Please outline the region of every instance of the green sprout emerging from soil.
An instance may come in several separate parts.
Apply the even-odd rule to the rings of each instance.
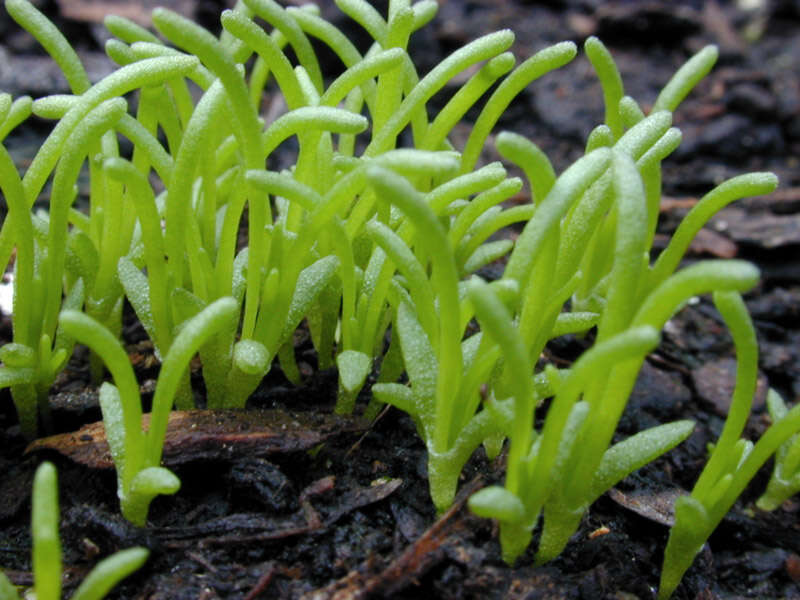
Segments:
[[[430,497],[440,512],[452,505],[462,468],[481,444],[492,459],[507,445],[505,482],[474,493],[468,504],[476,514],[499,520],[503,557],[510,565],[526,550],[541,519],[537,564],[558,557],[592,503],[624,477],[681,443],[694,429],[691,420],[663,424],[611,444],[644,359],[658,345],[664,324],[692,297],[710,292],[734,339],[739,364],[732,407],[722,434],[692,494],[679,499],[665,556],[660,597],[671,595],[694,556],[761,465],[777,450],[776,470],[759,507],[770,510],[800,488],[800,413],[771,396],[773,425],[755,445],[740,438],[754,392],[757,352],[752,325],[741,298],[759,279],[758,269],[743,261],[706,261],[678,269],[692,238],[717,211],[737,199],[770,193],[778,183],[773,173],[748,173],[723,182],[704,196],[683,220],[664,251],[652,262],[661,193],[661,164],[682,141],[671,115],[717,60],[716,47],[703,48],[668,81],[648,115],[627,95],[611,54],[597,38],[589,38],[583,47],[604,89],[605,121],[589,134],[584,155],[558,175],[542,149],[518,134],[503,131],[495,137],[498,153],[525,175],[511,178],[500,161],[478,167],[481,152],[505,109],[530,83],[574,59],[579,49],[571,42],[554,44],[516,65],[511,30],[492,32],[455,51],[427,74],[419,74],[407,50],[410,36],[436,14],[436,1],[392,0],[385,18],[364,0],[337,0],[338,7],[368,32],[373,42],[363,54],[312,6],[285,9],[272,0],[245,0],[222,14],[220,37],[167,9],[153,11],[153,24],[159,36],[120,17],[107,17],[107,53],[120,68],[93,84],[63,35],[28,0],[6,0],[6,10],[46,48],[63,71],[73,93],[36,99],[0,96],[0,141],[32,113],[57,123],[22,177],[0,143],[0,187],[10,210],[0,233],[0,264],[6,265],[15,251],[14,340],[0,349],[0,387],[10,387],[23,433],[31,438],[51,428],[48,391],[78,342],[90,347],[92,374],[99,385],[108,369],[115,383],[101,383],[99,401],[117,475],[122,514],[143,527],[154,496],[176,493],[181,482],[160,463],[169,410],[195,407],[188,365],[199,354],[209,409],[241,409],[277,361],[290,381],[301,381],[292,339],[303,322],[309,329],[320,368],[339,367],[337,413],[375,416],[385,402],[410,415],[427,450]],[[162,362],[148,427],[144,426],[137,381],[119,340],[123,302],[129,301]],[[570,368],[537,367],[546,343],[565,334],[590,334],[595,343]],[[310,39],[328,46],[344,65],[339,77],[325,81]],[[260,112],[265,89],[282,94],[287,111],[268,123]],[[463,149],[456,148],[448,136],[470,109],[479,114]],[[86,213],[74,208],[77,176],[87,164],[91,184]],[[438,112],[429,105],[430,99],[463,73],[469,76]],[[272,158],[296,147],[292,167],[271,171]],[[489,282],[475,274],[491,262],[504,267],[502,277]],[[48,212],[30,210],[52,176]],[[492,236],[515,222],[524,226],[516,241]],[[504,204],[526,185],[531,202],[509,207]],[[534,410],[551,400],[541,427],[534,428]],[[132,154],[122,156],[120,137],[133,144]],[[246,219],[246,243],[238,230]]]
[[[33,484],[31,530],[33,545],[32,554],[33,590],[36,600],[60,600],[62,578],[61,545],[59,535],[59,513],[57,475],[55,467],[50,462],[44,462],[37,469]],[[116,553],[100,561],[85,578],[72,595],[70,600],[99,600],[105,597],[112,588],[123,579],[140,568],[148,558],[150,552],[144,547],[133,547]],[[0,571],[0,599],[5,600],[16,600],[20,598],[15,587],[4,574]]]

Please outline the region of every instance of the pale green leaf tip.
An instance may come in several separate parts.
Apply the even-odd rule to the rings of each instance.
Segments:
[[[605,46],[600,39],[596,36],[592,35],[587,38],[584,43],[584,47],[588,49],[589,48],[602,48]]]
[[[134,477],[131,484],[131,489],[133,493],[150,496],[161,495],[171,495],[175,493],[180,489],[181,483],[179,478],[171,471],[164,467],[157,466],[146,468],[138,472]]]
[[[523,502],[514,494],[501,486],[489,486],[478,491],[469,498],[468,505],[471,511],[478,516],[486,518],[494,518],[505,523],[516,523],[523,519],[525,512]]]
[[[347,392],[352,392],[358,390],[363,384],[371,368],[371,358],[365,353],[352,350],[347,350],[338,354],[336,358],[341,384]]]
[[[234,364],[243,372],[249,375],[257,375],[265,373],[269,366],[270,356],[268,351],[264,345],[254,340],[241,340],[234,346]]]
[[[50,461],[45,461],[39,465],[35,473],[34,480],[34,488],[44,487],[45,488],[50,488],[55,487],[57,478],[57,472],[55,467]]]

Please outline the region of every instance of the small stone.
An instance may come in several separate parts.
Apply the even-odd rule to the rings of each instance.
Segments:
[[[696,391],[705,404],[717,414],[722,417],[727,416],[735,386],[736,370],[736,358],[728,357],[709,362],[696,369],[692,369],[692,378]],[[759,373],[755,396],[753,400],[753,411],[762,408],[766,399],[767,385],[766,378]]]
[[[754,153],[771,153],[780,151],[785,145],[780,128],[776,125],[758,125],[744,115],[732,113],[712,121],[700,131],[698,142],[699,150],[711,153],[718,156],[731,159],[744,160]]]

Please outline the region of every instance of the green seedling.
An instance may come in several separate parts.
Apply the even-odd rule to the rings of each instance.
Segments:
[[[223,298],[212,303],[186,322],[176,337],[164,360],[154,394],[148,427],[143,429],[141,401],[137,382],[127,355],[113,334],[88,315],[75,311],[64,311],[60,318],[61,325],[72,338],[88,346],[102,358],[113,377],[115,384],[105,383],[100,387],[100,402],[107,439],[117,472],[118,494],[122,515],[138,526],[145,525],[150,502],[156,495],[173,494],[180,488],[180,481],[172,472],[160,465],[169,414],[177,391],[192,358],[201,346],[227,327],[237,314],[237,302],[232,298]]]
[[[505,488],[493,487],[477,493],[469,503],[477,513],[499,519],[504,558],[511,563],[525,550],[541,515],[544,524],[536,562],[549,561],[560,553],[592,502],[619,479],[679,443],[691,432],[691,422],[679,422],[644,432],[608,448],[645,355],[658,343],[658,332],[674,311],[695,294],[744,292],[755,284],[759,273],[750,265],[736,261],[701,263],[681,271],[674,272],[691,238],[716,210],[739,197],[770,192],[778,182],[772,173],[755,173],[727,181],[708,194],[682,224],[668,248],[651,267],[648,263],[660,198],[660,161],[676,147],[681,135],[671,126],[671,111],[713,64],[717,51],[708,47],[688,62],[665,88],[651,115],[645,118],[632,99],[624,97],[618,72],[607,50],[596,39],[590,39],[585,48],[600,77],[607,105],[606,124],[591,134],[586,155],[556,179],[548,162],[532,143],[507,133],[498,138],[500,153],[524,167],[537,207],[514,246],[503,278],[518,282],[519,298],[506,306],[485,288],[475,285],[469,291],[488,344],[492,337],[496,352],[504,355],[502,370],[491,379],[490,399],[498,406],[513,399],[514,415]],[[559,319],[568,322],[561,305],[572,296],[573,322],[587,328],[597,325],[597,343],[566,373],[550,371],[553,399],[541,432],[531,431],[532,408],[544,398],[521,373],[529,373]],[[615,355],[611,348],[627,348],[628,355]],[[478,379],[485,380],[492,373],[487,369]],[[539,290],[559,290],[544,297]]]
[[[196,59],[188,57],[164,57],[123,68],[91,86],[79,59],[61,33],[26,0],[8,0],[5,5],[10,14],[39,40],[61,66],[75,96],[51,98],[32,103],[18,100],[6,111],[3,123],[4,135],[32,112],[47,117],[55,113],[62,118],[35,156],[24,177],[20,178],[4,147],[0,151],[0,185],[9,207],[9,215],[0,232],[0,263],[7,265],[12,248],[16,247],[14,321],[14,342],[0,350],[4,364],[0,385],[10,386],[23,431],[29,438],[36,435],[39,420],[49,429],[48,389],[71,354],[72,342],[57,330],[58,312],[63,308],[85,310],[114,330],[119,331],[123,292],[116,277],[116,261],[127,252],[134,225],[133,213],[125,209],[128,199],[119,187],[104,177],[97,157],[117,155],[116,136],[110,132],[125,120],[126,102],[121,96],[131,90],[161,82],[187,72],[196,66]],[[88,217],[72,209],[78,173],[89,157],[92,208]],[[50,174],[54,173],[48,214],[31,215],[30,211]]]
[[[32,567],[34,582],[32,592],[37,600],[60,600],[62,583],[61,544],[59,534],[59,511],[57,477],[56,469],[50,462],[44,462],[37,468],[33,483],[31,529],[33,545],[32,552]],[[105,597],[113,587],[123,579],[140,568],[148,558],[149,551],[141,546],[120,551],[100,561],[84,579],[72,596],[71,600],[99,600]],[[17,600],[21,598],[15,587],[4,574],[0,571],[0,599],[5,600]]]
[[[195,406],[187,365],[199,353],[209,408],[242,408],[277,359],[289,380],[300,382],[292,338],[303,320],[308,324],[320,368],[339,367],[338,413],[352,413],[369,376],[379,366],[367,417],[387,402],[411,415],[427,449],[431,497],[439,512],[452,505],[462,467],[480,445],[494,458],[508,439],[506,480],[471,497],[473,511],[499,520],[503,556],[510,564],[524,552],[541,520],[537,563],[559,555],[593,501],[627,474],[671,449],[691,432],[691,422],[668,423],[611,444],[640,368],[668,319],[694,295],[711,293],[734,337],[740,366],[732,408],[719,442],[691,496],[678,500],[659,594],[668,597],[700,547],[761,464],[777,449],[776,472],[759,506],[773,508],[798,488],[798,414],[770,396],[773,425],[755,446],[739,440],[749,407],[756,359],[751,325],[739,297],[759,279],[754,266],[738,261],[707,261],[677,270],[690,241],[715,212],[741,197],[770,193],[778,183],[771,173],[752,173],[726,180],[697,202],[658,258],[652,256],[661,196],[661,163],[681,142],[671,114],[716,61],[717,49],[708,46],[689,60],[664,87],[648,116],[626,93],[613,57],[598,39],[588,38],[584,48],[602,86],[606,120],[588,135],[585,155],[559,175],[536,144],[511,132],[496,135],[497,151],[523,171],[531,202],[505,207],[525,186],[498,162],[475,168],[489,135],[510,103],[529,83],[572,60],[578,51],[570,42],[549,46],[516,65],[511,31],[492,32],[453,52],[427,74],[419,74],[407,50],[410,36],[435,16],[434,1],[392,0],[384,17],[364,0],[337,0],[338,6],[374,40],[363,54],[313,7],[283,7],[273,0],[245,0],[222,14],[219,37],[165,8],[152,14],[158,36],[120,17],[109,17],[107,53],[120,68],[93,86],[65,37],[26,0],[5,0],[10,15],[35,36],[61,67],[73,94],[32,100],[0,94],[0,141],[31,113],[58,121],[22,178],[0,143],[0,187],[10,210],[0,233],[0,264],[6,265],[15,249],[14,341],[0,349],[0,387],[10,387],[23,432],[32,438],[49,417],[48,390],[78,341],[91,347],[93,374],[99,380],[104,362],[115,382],[101,385],[100,403],[117,475],[122,515],[143,526],[153,497],[176,492],[180,481],[160,463],[169,410]],[[143,426],[140,396],[130,363],[118,340],[123,299],[128,299],[163,362],[148,426]],[[568,369],[537,366],[548,340],[570,333],[583,334],[595,329],[595,344]],[[342,63],[342,73],[326,82],[311,40],[329,47]],[[448,139],[459,119],[482,103],[470,136],[461,150]],[[90,180],[88,214],[73,209],[78,173],[87,162]],[[435,115],[429,101],[467,71],[472,73]],[[287,111],[277,116],[261,117],[265,90],[283,97]],[[507,260],[501,279],[488,284],[472,274],[497,259]],[[52,174],[49,212],[30,212]],[[513,222],[525,224],[516,241],[491,237]],[[534,429],[534,410],[550,397],[542,428]],[[288,147],[297,147],[291,166],[275,166]],[[134,144],[130,158],[119,156],[120,135]],[[248,234],[245,248],[238,232],[246,214]],[[124,95],[136,94],[134,116]]]
[[[758,508],[769,511],[777,509],[786,500],[800,491],[800,435],[794,435],[780,445],[774,457],[775,461],[773,472],[765,492],[757,501]],[[775,390],[770,389],[767,396],[767,407],[774,425],[788,416],[789,410],[780,395]]]
[[[206,91],[195,108],[187,104],[182,86],[173,80],[141,100],[138,119],[153,133],[158,124],[166,131],[174,163],[166,183],[164,250],[148,249],[150,236],[142,235],[144,250],[120,262],[119,279],[162,355],[181,319],[221,294],[232,294],[243,302],[241,332],[232,329],[202,350],[209,407],[242,407],[277,355],[289,379],[298,380],[290,336],[302,318],[307,317],[321,367],[331,366],[333,357],[342,372],[337,412],[348,412],[382,348],[382,338],[389,321],[385,293],[391,273],[384,265],[380,250],[372,258],[363,227],[373,215],[388,223],[388,212],[366,185],[365,171],[372,164],[400,171],[425,192],[454,177],[464,165],[450,152],[446,137],[454,125],[493,83],[511,70],[515,59],[506,51],[514,39],[508,30],[487,35],[455,52],[424,77],[418,76],[405,48],[410,35],[434,16],[434,2],[393,2],[386,20],[364,1],[344,2],[339,6],[373,35],[375,46],[362,56],[338,30],[309,10],[284,9],[270,0],[251,0],[222,15],[223,36],[219,39],[170,11],[155,11],[153,20],[160,33],[181,50],[197,56],[203,65],[188,76]],[[574,45],[561,44],[541,52],[515,70],[485,104],[482,130],[471,139],[471,148],[478,152],[502,110],[526,83],[572,58]],[[501,225],[528,217],[527,209],[496,215],[462,241],[461,268],[471,271],[509,251],[509,243],[480,246]],[[118,18],[108,23],[118,39],[107,49],[122,64],[175,53],[141,30]],[[457,74],[483,61],[484,66],[429,124],[425,104]],[[288,112],[261,130],[256,110],[270,76],[286,100]],[[308,37],[315,37],[332,48],[347,69],[325,88]],[[299,146],[295,168],[285,173],[265,171],[262,166],[276,147],[293,135]],[[246,253],[234,254],[239,219],[247,203],[250,237]],[[141,178],[116,160],[104,163],[110,176],[141,187]],[[400,134],[410,126],[415,149],[426,152],[415,158],[406,151],[395,152]],[[494,193],[494,205],[512,194],[519,184],[513,183]],[[461,237],[479,215],[472,209],[459,224]],[[370,125],[362,156],[356,156],[356,139]],[[149,231],[155,231],[154,199],[147,199]],[[300,63],[293,69],[283,48],[290,45]],[[274,28],[270,35],[253,21],[258,16]],[[249,73],[240,67],[253,55],[256,61]],[[461,192],[468,195],[486,190],[480,185]],[[146,279],[138,270],[147,265]]]
[[[675,523],[671,530],[664,557],[658,598],[668,599],[713,531],[760,468],[776,452],[776,470],[766,492],[758,501],[761,508],[768,510],[776,508],[795,482],[786,482],[782,468],[800,427],[800,408],[796,407],[788,411],[773,391],[771,401],[774,422],[756,443],[740,438],[750,412],[757,379],[758,351],[754,327],[741,297],[735,291],[714,294],[715,303],[732,334],[736,349],[737,359],[736,383],[727,419],[711,455],[690,495],[680,497],[675,504]]]

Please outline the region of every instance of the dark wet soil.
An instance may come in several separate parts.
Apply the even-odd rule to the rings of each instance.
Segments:
[[[153,551],[145,567],[114,592],[116,598],[586,598],[653,598],[668,530],[669,504],[657,500],[692,486],[704,463],[706,447],[720,433],[734,370],[732,343],[712,305],[703,298],[669,321],[662,344],[646,363],[619,428],[620,438],[665,421],[690,417],[698,423],[691,438],[667,455],[628,478],[593,506],[561,557],[544,566],[534,568],[530,551],[511,569],[501,561],[495,527],[463,509],[464,493],[452,511],[437,519],[427,493],[425,452],[409,419],[391,409],[372,424],[327,421],[336,393],[336,373],[317,370],[307,341],[299,340],[297,352],[306,379],[300,388],[286,382],[276,367],[252,399],[250,408],[303,414],[300,428],[313,437],[324,423],[326,440],[309,449],[287,448],[271,453],[232,450],[221,442],[174,465],[184,485],[177,495],[154,502],[148,527],[136,530],[119,516],[113,470],[80,465],[50,450],[25,455],[8,393],[0,394],[0,563],[15,583],[30,583],[29,492],[34,468],[43,457],[56,461],[59,471],[66,588],[73,588],[100,556],[140,543]],[[676,68],[703,44],[719,44],[720,63],[675,114],[685,140],[665,165],[659,246],[701,194],[726,177],[769,168],[781,177],[781,188],[770,197],[748,199],[722,211],[697,239],[687,259],[736,256],[753,261],[762,269],[763,281],[747,300],[760,336],[762,386],[745,434],[755,439],[768,427],[762,397],[770,385],[792,403],[800,396],[800,63],[800,3],[792,0],[643,2],[483,0],[442,0],[438,18],[415,36],[412,47],[422,73],[465,42],[497,28],[512,27],[519,37],[514,51],[522,58],[551,43],[596,34],[612,49],[629,92],[647,109]],[[676,598],[800,598],[800,537],[797,499],[768,515],[753,505],[769,474],[766,469],[754,481],[697,558]],[[587,60],[582,57],[533,85],[512,105],[500,125],[531,137],[549,154],[559,172],[580,154],[585,135],[603,118],[602,96]],[[17,95],[67,91],[49,61],[4,15],[0,17],[0,88]],[[114,2],[65,0],[39,3],[78,44],[95,81],[108,70],[99,50],[105,36],[96,21]],[[52,391],[58,429],[68,433],[100,418],[84,354],[79,351]],[[129,320],[124,336],[144,389],[152,391],[157,370],[138,324]],[[479,451],[463,471],[463,492],[503,479],[502,456],[490,463]],[[48,124],[31,121],[5,143],[22,167],[37,149]],[[220,7],[217,2],[186,0],[174,5],[214,27]],[[567,364],[581,352],[583,341],[564,338],[548,348],[548,359]],[[338,16],[332,2],[322,2],[323,15],[361,35]],[[0,328],[0,342],[11,339],[7,317]]]

